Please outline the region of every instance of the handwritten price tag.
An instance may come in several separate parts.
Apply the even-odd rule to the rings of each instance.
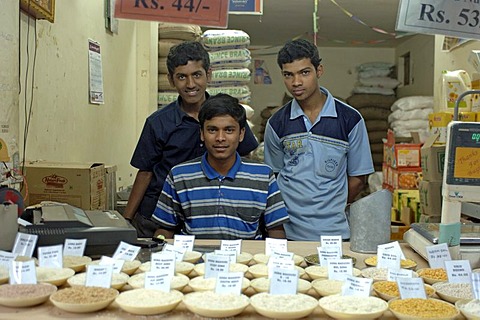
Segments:
[[[271,255],[273,251],[274,252],[286,252],[288,251],[287,246],[287,241],[286,239],[266,238],[265,243],[265,254],[267,255]]]
[[[9,284],[36,284],[37,282],[35,264],[33,260],[23,262],[15,261],[11,261],[11,266],[9,270]]]
[[[64,256],[82,256],[84,255],[85,247],[86,247],[87,239],[65,239],[63,253]]]
[[[426,247],[427,256],[430,268],[444,268],[444,262],[446,261],[450,261],[451,259],[450,253],[448,249],[448,247],[446,243],[441,243],[441,244],[429,246]]]
[[[241,250],[242,240],[240,239],[236,240],[221,240],[221,245],[220,250],[225,251],[236,251],[236,252],[238,256],[241,252]]]
[[[182,248],[186,250],[184,251],[193,251],[195,236],[193,235],[174,235],[174,247],[178,248]]]
[[[25,233],[18,232],[15,240],[13,250],[12,248],[12,253],[13,253],[20,256],[32,257],[38,238],[38,235],[25,234]]]
[[[62,257],[63,245],[57,245],[55,246],[44,246],[38,248],[38,253],[39,265],[40,267],[59,268],[63,268],[63,255]]]
[[[110,288],[112,279],[113,269],[113,265],[87,265],[86,279],[85,286],[93,287],[93,286],[105,288]]]
[[[426,295],[423,280],[422,278],[406,278],[400,277],[396,279],[401,299],[414,298],[419,298],[426,299]]]
[[[239,295],[241,294],[242,284],[243,278],[244,276],[242,272],[234,272],[230,273],[218,273],[217,275],[215,291],[218,294],[223,294],[230,293],[234,294]]]
[[[157,271],[150,271],[145,273],[145,288],[148,289],[153,289],[160,290],[164,292],[170,292],[171,284],[171,277],[168,273],[164,273]]]
[[[452,283],[470,283],[471,279],[471,268],[469,260],[454,260],[450,261],[445,261],[445,266],[447,273],[448,281]]]
[[[270,294],[297,294],[298,278],[298,270],[285,269],[279,268],[274,268],[270,277]]]
[[[122,241],[121,241],[112,257],[117,260],[132,261],[135,259],[138,254],[138,253],[141,248],[138,246],[131,245]]]
[[[342,296],[359,296],[366,297],[370,296],[371,288],[374,279],[365,278],[361,278],[352,276],[346,276],[345,283],[342,288]]]

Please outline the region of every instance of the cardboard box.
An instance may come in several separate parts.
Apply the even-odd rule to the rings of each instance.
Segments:
[[[436,143],[446,143],[447,135],[447,124],[453,120],[453,113],[443,112],[437,113],[432,113],[428,115],[429,121],[429,130],[431,135],[438,134],[438,138]]]
[[[395,189],[392,194],[392,206],[397,210],[400,212],[403,206],[408,206],[408,200],[407,203],[405,199],[412,199],[415,201],[419,201],[419,190],[413,190]]]
[[[421,149],[421,163],[423,179],[429,181],[441,181],[443,178],[444,165],[445,157],[445,145],[434,145],[439,136],[438,132],[437,134],[430,136],[425,142]]]
[[[26,168],[26,179],[28,183],[29,193],[29,204],[31,205],[39,203],[43,201],[53,201],[65,203],[87,210],[104,210],[106,198],[105,175],[105,168],[103,164],[97,163],[62,163],[37,161],[27,163]]]
[[[392,185],[394,189],[408,189],[412,190],[416,189],[418,190],[419,183],[422,179],[422,167],[417,167],[415,168],[402,168],[392,169]]]
[[[459,121],[468,122],[475,122],[476,120],[476,113],[474,112],[459,112],[459,113],[458,117]]]
[[[105,175],[106,197],[106,202],[105,200],[107,210],[114,210],[116,205],[116,195],[117,191],[116,184],[116,178],[117,166],[115,165],[105,165]]]
[[[391,228],[391,240],[403,240],[403,236],[406,231],[411,227],[409,226],[404,226],[392,225]]]
[[[384,160],[387,164],[393,168],[418,167],[421,165],[420,158],[420,153],[421,143],[396,143],[394,134],[392,130],[388,130],[387,135],[387,141],[384,146]]]
[[[420,202],[421,209],[423,215],[434,216],[441,216],[442,202],[442,181],[421,181],[419,186]]]

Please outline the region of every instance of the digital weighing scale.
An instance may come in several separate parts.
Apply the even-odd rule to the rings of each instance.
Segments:
[[[472,268],[480,268],[480,224],[460,224],[460,217],[463,203],[480,202],[480,122],[458,122],[458,104],[467,94],[480,93],[478,90],[467,91],[460,95],[456,102],[454,120],[447,126],[447,139],[444,170],[442,189],[442,206],[441,223],[415,223],[411,225],[411,229],[404,234],[404,240],[418,253],[427,259],[426,246],[441,243],[448,243],[452,259],[460,259],[469,260]]]

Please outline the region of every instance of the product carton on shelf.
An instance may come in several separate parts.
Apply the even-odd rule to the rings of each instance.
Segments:
[[[453,120],[453,113],[445,112],[439,112],[437,113],[432,113],[428,115],[429,121],[429,128],[430,134],[435,135],[433,134],[438,134],[438,138],[436,143],[446,143],[447,133],[447,124]]]
[[[391,239],[392,241],[397,240],[403,240],[403,236],[406,231],[410,228],[410,226],[400,225],[391,225]]]
[[[441,216],[442,204],[442,181],[421,181],[419,186],[420,200],[420,204],[423,215],[434,216]]]
[[[422,179],[422,170],[420,166],[415,168],[392,168],[392,175],[391,173],[392,179],[391,184],[394,189],[418,189],[419,183]]]
[[[105,167],[105,175],[106,197],[106,209],[110,210],[114,210],[116,205],[116,195],[117,191],[116,184],[116,178],[117,166],[115,165],[110,165],[106,164]]]
[[[399,168],[420,167],[421,164],[420,159],[420,149],[422,144],[415,141],[412,143],[396,143],[395,136],[393,131],[389,129],[387,133],[387,141],[384,145],[384,162],[388,165],[393,168]]]
[[[424,144],[421,149],[421,163],[423,179],[429,181],[442,181],[443,177],[444,164],[445,158],[445,145],[435,144],[439,137],[438,133],[427,138]]]
[[[29,192],[28,200],[30,205],[36,204],[45,201],[54,201],[64,203],[87,210],[104,210],[106,207],[106,194],[105,171],[104,164],[98,163],[66,163],[39,161],[31,161],[26,164],[26,179],[28,184]]]

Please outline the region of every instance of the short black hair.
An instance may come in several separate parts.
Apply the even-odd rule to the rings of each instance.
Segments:
[[[309,58],[316,70],[320,64],[321,60],[318,49],[314,44],[307,40],[303,39],[289,40],[280,50],[277,57],[277,63],[281,70],[284,64],[291,63],[296,60],[304,59],[305,58]]]
[[[186,65],[190,61],[203,61],[203,67],[207,72],[210,67],[210,61],[209,54],[200,42],[194,41],[185,41],[174,46],[170,49],[167,58],[167,66],[168,72],[172,77],[175,70],[175,68],[179,66]]]
[[[239,123],[240,129],[245,128],[246,124],[246,112],[244,107],[240,105],[238,99],[227,94],[219,93],[218,95],[212,96],[204,102],[200,110],[199,115],[199,120],[201,129],[203,129],[204,124],[206,120],[210,120],[215,117],[220,116],[228,115],[232,117]]]

